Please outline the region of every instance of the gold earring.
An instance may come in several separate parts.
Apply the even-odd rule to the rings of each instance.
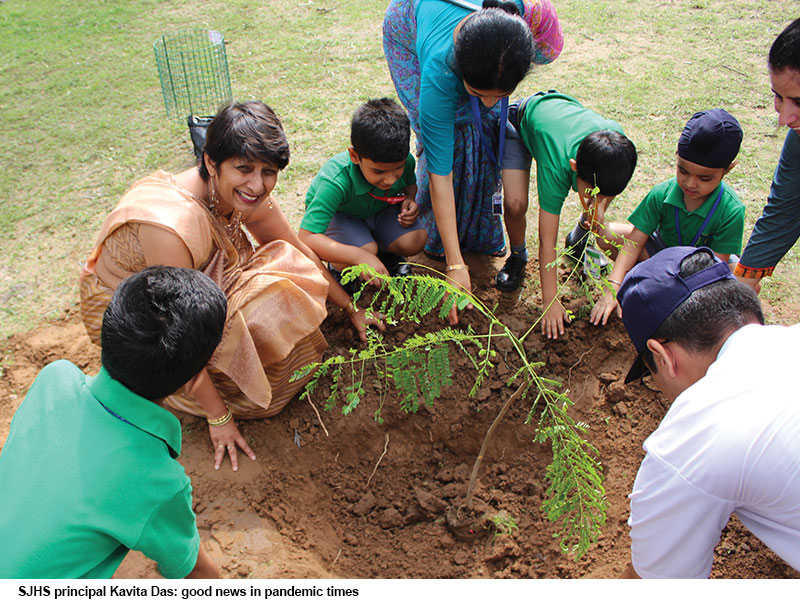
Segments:
[[[273,208],[273,201],[271,195],[268,198],[268,208],[271,209]]]
[[[209,196],[210,209],[214,214],[218,214],[218,208],[219,202],[216,194],[213,177],[212,176],[209,180],[210,195]]]

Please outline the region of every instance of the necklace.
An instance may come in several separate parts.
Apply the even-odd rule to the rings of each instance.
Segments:
[[[243,221],[243,214],[234,209],[226,223],[224,218],[219,212],[219,201],[217,197],[213,177],[209,181],[210,192],[209,197],[209,209],[216,218],[223,223],[226,232],[230,238],[234,239],[241,234],[241,228]]]

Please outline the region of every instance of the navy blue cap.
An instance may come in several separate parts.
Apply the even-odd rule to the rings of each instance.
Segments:
[[[743,137],[743,133],[739,122],[725,110],[717,108],[695,113],[687,123],[682,132],[678,142],[678,155],[683,159],[707,168],[728,168],[738,154]]]
[[[625,379],[626,384],[646,374],[647,370],[642,358],[642,353],[648,341],[667,317],[695,291],[712,283],[725,279],[735,279],[727,263],[720,261],[709,248],[697,248],[684,246],[668,247],[635,266],[624,279],[617,296],[623,315],[623,322],[638,354]],[[708,252],[714,259],[713,265],[684,278],[680,276],[681,265],[685,259],[699,252]]]

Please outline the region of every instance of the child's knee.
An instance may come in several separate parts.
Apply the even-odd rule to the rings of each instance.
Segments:
[[[361,246],[361,249],[373,255],[377,255],[379,249],[377,242],[373,241],[368,243]]]
[[[406,233],[399,237],[389,245],[388,250],[396,254],[403,256],[411,256],[422,252],[427,240],[427,230],[423,228],[414,230]]]
[[[528,197],[525,195],[510,194],[504,197],[504,210],[507,215],[513,217],[523,217],[527,211],[528,207]]]
[[[620,223],[616,222],[612,222],[604,225],[605,232],[610,235],[613,235],[619,237],[623,237],[630,236],[633,230],[633,226],[629,224]]]

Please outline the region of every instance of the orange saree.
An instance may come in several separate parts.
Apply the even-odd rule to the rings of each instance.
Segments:
[[[237,418],[259,418],[276,415],[306,382],[289,382],[291,375],[297,368],[319,359],[327,345],[318,327],[326,316],[325,302],[328,284],[314,263],[288,242],[273,241],[257,249],[243,230],[228,232],[226,220],[213,214],[201,200],[176,185],[171,174],[160,171],[135,183],[107,218],[98,236],[96,245],[80,275],[81,316],[92,340],[99,345],[103,313],[119,280],[147,266],[137,237],[139,224],[145,223],[168,229],[181,239],[191,254],[194,268],[202,271],[218,284],[228,299],[228,309],[222,341],[206,367],[222,398]],[[196,402],[180,392],[166,399],[165,405],[197,416],[206,416]],[[116,281],[102,281],[95,270],[101,253],[106,253],[105,264],[110,261],[119,277]]]

